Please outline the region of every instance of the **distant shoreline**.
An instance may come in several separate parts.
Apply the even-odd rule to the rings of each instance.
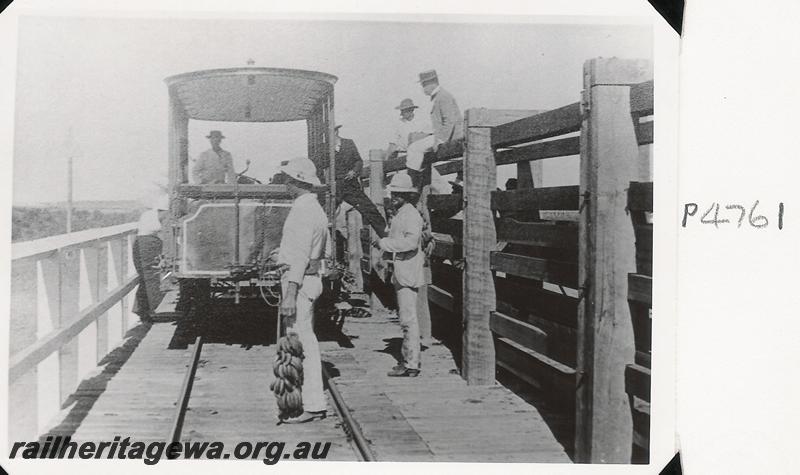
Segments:
[[[135,200],[85,200],[73,202],[73,209],[94,210],[111,210],[115,209],[124,210],[140,210],[146,208],[144,204]],[[40,203],[12,203],[12,208],[28,208],[45,209],[49,208],[58,209],[66,209],[68,202],[42,202]]]
[[[36,205],[13,205],[12,210],[12,243],[27,241],[63,234],[67,232],[66,220],[67,216],[65,203],[49,203]],[[72,231],[79,231],[122,224],[137,221],[144,207],[136,201],[84,201],[73,204]]]

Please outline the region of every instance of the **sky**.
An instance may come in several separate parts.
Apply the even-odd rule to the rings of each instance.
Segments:
[[[62,17],[27,17],[20,19],[14,138],[14,180],[13,199],[15,204],[61,201],[67,198],[67,161],[74,156],[74,200],[145,200],[167,181],[167,76],[196,70],[245,66],[249,58],[258,66],[310,69],[338,76],[335,88],[335,115],[343,136],[353,138],[365,159],[370,149],[386,148],[399,115],[394,108],[404,97],[412,98],[426,115],[430,102],[416,82],[419,71],[436,68],[442,85],[454,95],[462,111],[474,107],[505,109],[553,109],[579,100],[584,60],[596,57],[653,58],[651,26],[521,23],[481,23],[483,17],[467,22],[427,15],[424,22],[354,21]],[[306,123],[243,124],[190,121],[189,154],[193,158],[209,146],[205,137],[210,129],[221,129],[226,137],[221,146],[233,154],[236,170],[243,170],[247,158],[252,161],[249,174],[265,181],[276,171],[279,162],[306,153]],[[545,162],[545,186],[577,183],[577,158]],[[509,170],[500,173],[503,182]]]

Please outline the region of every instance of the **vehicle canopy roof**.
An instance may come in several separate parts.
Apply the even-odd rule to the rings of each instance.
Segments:
[[[178,100],[189,119],[215,121],[242,122],[282,122],[308,119],[319,102],[329,95],[338,77],[321,72],[292,69],[256,67],[241,67],[237,68],[203,70],[171,76],[165,79],[171,94]]]

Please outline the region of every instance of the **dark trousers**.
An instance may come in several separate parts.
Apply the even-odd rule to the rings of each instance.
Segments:
[[[139,283],[136,294],[133,312],[140,316],[144,320],[148,320],[163,298],[163,294],[160,289],[160,271],[154,267],[157,257],[161,254],[163,245],[162,240],[155,236],[137,236],[132,247],[132,254],[134,266],[139,276]]]
[[[379,237],[386,237],[386,222],[374,203],[367,196],[357,181],[344,181],[342,182],[337,182],[337,205],[343,201],[348,203],[360,213],[364,222],[368,223],[376,232]]]

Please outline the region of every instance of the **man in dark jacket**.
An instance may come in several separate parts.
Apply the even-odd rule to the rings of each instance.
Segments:
[[[339,137],[339,129],[342,125],[336,125],[335,130],[335,173],[337,206],[343,201],[348,203],[360,213],[364,221],[368,223],[381,238],[386,236],[386,222],[375,205],[367,196],[361,187],[360,178],[363,166],[363,161],[353,140]]]

